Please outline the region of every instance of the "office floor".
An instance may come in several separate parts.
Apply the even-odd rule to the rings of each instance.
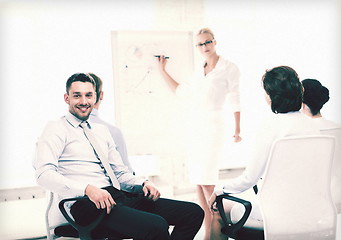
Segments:
[[[7,216],[11,216],[11,218],[1,219],[0,230],[0,239],[47,239],[44,237],[45,233],[44,214],[46,202],[44,198],[41,198],[33,200],[21,200],[16,202],[23,202],[25,206],[18,205],[14,204],[16,201],[0,202],[0,210],[2,216]],[[170,197],[181,200],[196,202],[198,203],[194,186],[189,185],[173,190],[168,185],[160,183],[159,184],[156,179],[155,183],[160,186],[160,190],[164,197]],[[231,170],[227,170],[221,171],[220,176],[219,184],[223,184],[227,179],[235,177],[241,173],[243,169],[235,169]],[[336,240],[341,240],[341,213],[338,216],[337,236]],[[198,233],[194,240],[203,240],[204,232],[203,227]],[[19,219],[15,217],[16,212],[22,217]],[[25,213],[28,203],[30,211]],[[71,238],[59,238],[62,240],[68,240]],[[33,221],[26,221],[29,217]],[[6,205],[6,209],[1,207]],[[6,212],[10,213],[7,215]]]
[[[195,187],[194,187],[190,185],[184,186],[180,189],[176,189],[173,193],[171,193],[169,188],[165,185],[161,184],[160,189],[161,193],[167,197],[172,197],[175,199],[194,202],[198,203],[197,195],[195,191]],[[232,178],[239,175],[242,171],[242,169],[233,169],[231,170],[224,170],[220,172],[220,178],[219,183],[221,184],[227,179]],[[195,240],[203,240],[204,236],[204,230],[202,227],[194,239]],[[158,183],[156,179],[154,184],[158,185]],[[63,238],[63,240],[70,240],[67,238]]]
[[[42,236],[46,235],[44,216],[45,216],[46,204],[46,200],[44,191],[37,187],[30,188],[3,190],[0,191],[0,239],[47,239]],[[197,196],[195,190],[195,186],[189,184],[176,188],[174,188],[167,183],[156,178],[152,179],[158,187],[163,197],[195,202],[197,202]],[[221,171],[220,180],[222,182],[227,179],[238,175],[241,173],[241,169],[235,169],[233,170],[227,170]],[[201,229],[197,237],[194,239],[199,240],[203,240],[203,232]]]

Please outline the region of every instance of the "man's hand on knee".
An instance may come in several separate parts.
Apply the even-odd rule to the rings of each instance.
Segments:
[[[157,201],[159,199],[160,195],[160,193],[153,183],[147,180],[143,184],[143,189],[144,195],[145,197],[154,201]]]
[[[97,209],[107,209],[107,214],[109,214],[111,210],[116,204],[116,203],[108,191],[101,189],[89,184],[86,188],[85,191],[85,193],[94,204],[96,205]]]

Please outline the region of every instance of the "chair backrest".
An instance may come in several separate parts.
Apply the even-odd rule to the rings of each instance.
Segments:
[[[334,203],[336,206],[338,214],[340,214],[341,212],[341,128],[339,128],[341,127],[337,128],[321,130],[321,133],[324,134],[334,136],[336,141],[335,144],[335,149],[333,163],[332,172],[331,187],[331,191]]]
[[[259,202],[264,220],[264,234],[266,240],[298,239],[302,240],[323,239],[335,239],[336,229],[336,209],[332,201],[330,189],[331,169],[335,142],[335,138],[330,136],[318,135],[312,136],[288,137],[277,140],[273,145],[264,176],[264,181],[259,190]]]
[[[54,196],[53,192],[48,192],[48,191],[46,192],[47,206],[45,214],[45,221],[47,237],[48,240],[53,240],[54,238],[53,233],[53,229],[50,225],[49,219],[49,215],[51,208],[53,202]]]
[[[59,214],[59,210],[57,206],[60,200],[57,194],[49,191],[46,191],[46,197],[47,205],[45,213],[45,222],[47,238],[48,240],[52,240],[57,238],[59,237],[55,235],[55,231],[54,231],[56,227],[61,225],[65,225],[68,223],[60,213],[60,217],[62,219],[55,220],[56,212]],[[51,216],[55,216],[52,219]]]

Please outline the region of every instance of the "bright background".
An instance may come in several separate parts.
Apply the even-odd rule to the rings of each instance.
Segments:
[[[220,0],[182,0],[78,1],[29,1],[0,1],[0,66],[2,114],[1,123],[1,153],[0,188],[9,188],[35,185],[34,172],[31,164],[34,157],[36,141],[47,121],[58,118],[66,113],[67,107],[63,99],[66,79],[75,72],[94,72],[104,80],[105,99],[101,107],[101,115],[105,120],[115,123],[111,41],[110,32],[114,30],[177,30],[194,31],[205,26],[211,27],[216,35],[218,53],[233,61],[239,66],[242,73],[242,133],[245,138],[255,130],[254,126],[270,111],[265,103],[260,81],[265,70],[280,65],[289,65],[297,71],[301,79],[308,78],[316,78],[329,88],[331,98],[324,108],[322,113],[327,118],[341,123],[340,106],[341,99],[340,84],[341,65],[340,34],[340,1],[334,0],[242,1]]]

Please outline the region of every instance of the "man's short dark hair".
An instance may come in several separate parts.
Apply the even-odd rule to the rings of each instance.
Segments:
[[[303,96],[303,88],[298,76],[295,70],[290,67],[286,66],[280,66],[272,69],[266,72],[263,77],[263,85],[265,90],[270,97],[271,101],[271,108],[274,113],[287,113],[293,111],[298,111],[301,109]]]
[[[96,92],[96,84],[94,80],[89,74],[85,73],[76,73],[69,77],[66,83],[66,90],[67,94],[69,94],[69,90],[73,82],[78,82],[76,81],[85,82],[90,82],[93,86],[93,87]]]
[[[88,73],[94,80],[96,84],[96,104],[99,101],[100,95],[102,91],[103,82],[100,77],[99,78],[96,74],[92,73]]]

